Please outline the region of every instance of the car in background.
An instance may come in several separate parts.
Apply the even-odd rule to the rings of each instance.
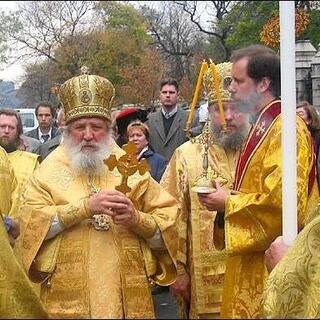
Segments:
[[[35,109],[33,108],[21,108],[19,109],[14,109],[18,112],[19,112],[22,122],[23,128],[23,133],[25,133],[29,131],[38,127],[38,122],[37,118],[35,114]]]

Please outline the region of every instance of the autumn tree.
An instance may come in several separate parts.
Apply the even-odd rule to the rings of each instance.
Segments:
[[[119,95],[126,98],[120,102],[125,103],[130,102],[138,106],[148,108],[153,108],[159,96],[159,86],[160,80],[164,77],[166,72],[165,68],[165,64],[161,57],[160,53],[152,49],[146,49],[142,58],[142,61],[138,69],[131,66],[125,66],[119,70],[123,79],[123,84],[119,88]]]
[[[98,74],[107,78],[113,83],[116,89],[116,95],[115,104],[130,102],[134,98],[134,103],[148,105],[152,102],[154,96],[155,78],[161,76],[162,72],[160,67],[164,64],[158,54],[149,48],[149,42],[151,38],[147,33],[142,16],[129,4],[124,4],[115,2],[101,3],[97,2],[92,8],[91,14],[95,17],[95,28],[82,30],[77,23],[72,24],[79,30],[65,32],[52,47],[46,47],[45,43],[41,46],[46,49],[41,59],[26,69],[25,82],[20,91],[20,95],[29,96],[25,99],[26,103],[45,95],[50,95],[50,88],[56,83],[61,83],[73,76],[78,74],[82,65],[88,65],[91,74]],[[70,12],[69,16],[73,16]]]
[[[190,69],[192,58],[195,53],[202,50],[203,43],[203,39],[195,27],[189,20],[187,15],[180,6],[170,1],[164,1],[160,3],[158,8],[152,8],[144,6],[140,9],[149,23],[148,28],[153,40],[152,45],[161,52],[167,63],[168,73],[179,81],[186,75],[191,81],[194,75],[193,75]]]
[[[264,26],[271,17],[279,15],[279,5],[278,1],[238,1],[225,16],[221,24],[225,24],[231,27],[231,31],[227,38],[226,42],[231,48],[235,49],[255,43],[261,43],[260,33],[262,32]],[[320,1],[296,1],[296,7],[307,11],[310,15],[310,24],[304,33],[300,38],[305,39],[309,39],[316,47],[320,40],[319,28],[320,26],[320,9],[319,5]]]
[[[217,62],[222,62],[229,58],[231,53],[231,48],[226,41],[231,31],[231,25],[221,23],[236,1],[172,1],[176,4],[180,6],[187,15],[190,21],[194,24],[198,31],[204,35],[208,41],[206,47],[204,48],[206,56],[210,56]]]
[[[17,91],[17,96],[22,102],[22,107],[34,107],[41,101],[46,101],[51,103],[56,106],[57,104],[56,96],[51,92],[51,88],[53,84],[50,77],[48,77],[48,74],[53,74],[54,72],[55,66],[52,62],[48,61],[46,63],[36,64],[31,64],[26,67],[26,73],[25,80],[21,86]]]
[[[66,39],[71,39],[79,35],[86,33],[92,29],[92,24],[89,18],[93,8],[93,1],[23,1],[18,3],[18,10],[13,16],[17,20],[21,27],[18,32],[9,32],[8,35],[11,40],[15,42],[16,46],[19,50],[17,52],[22,58],[32,60],[36,62],[47,59],[59,64],[60,62],[54,54],[54,51],[63,44]],[[70,73],[74,72],[71,65]]]

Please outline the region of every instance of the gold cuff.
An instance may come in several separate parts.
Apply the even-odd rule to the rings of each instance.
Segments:
[[[140,236],[146,239],[151,238],[154,234],[157,228],[156,222],[150,214],[148,214],[141,212],[137,212],[137,215],[138,221],[136,225],[131,227],[132,232],[133,231]]]
[[[66,228],[70,227],[80,222],[85,219],[89,218],[90,217],[88,213],[88,202],[87,204],[88,199],[86,198],[87,199],[83,199],[80,206],[77,206],[71,205],[66,208],[60,209],[59,210],[57,214],[60,222]]]

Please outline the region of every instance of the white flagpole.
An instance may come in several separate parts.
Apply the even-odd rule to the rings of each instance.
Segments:
[[[281,143],[282,143],[282,232],[284,243],[290,246],[297,235],[297,181],[296,156],[297,152],[296,141],[296,97],[295,64],[295,1],[279,1],[280,13],[280,48],[281,70],[281,103],[282,125]]]

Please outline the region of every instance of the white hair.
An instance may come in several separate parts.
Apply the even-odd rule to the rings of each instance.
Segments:
[[[66,147],[68,157],[71,169],[75,172],[76,175],[92,175],[90,176],[102,175],[105,170],[106,166],[103,161],[108,158],[113,148],[115,142],[112,135],[112,127],[108,132],[105,139],[98,143],[96,142],[90,142],[84,141],[77,143],[73,140],[70,134],[70,127],[68,124],[63,131],[63,140]],[[90,151],[86,152],[81,149],[85,146],[92,146],[97,149],[94,151]]]

